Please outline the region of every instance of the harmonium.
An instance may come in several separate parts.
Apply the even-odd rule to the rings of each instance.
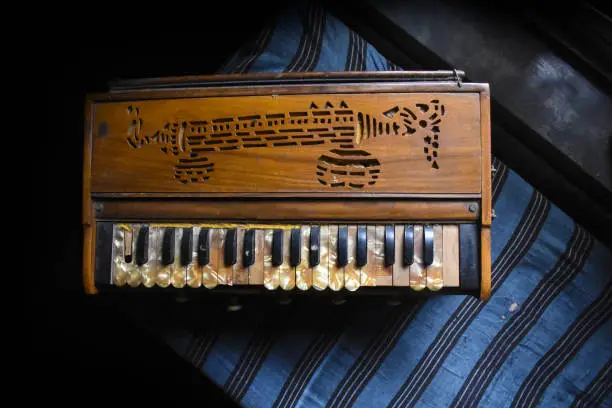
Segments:
[[[489,84],[463,82],[463,71],[440,71],[286,73],[134,79],[115,82],[103,93],[88,95],[86,103],[83,206],[84,246],[83,282],[87,293],[179,292],[194,295],[264,296],[334,296],[466,294],[486,301],[490,294],[491,161]]]

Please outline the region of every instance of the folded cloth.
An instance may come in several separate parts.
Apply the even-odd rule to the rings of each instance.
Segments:
[[[149,315],[146,323],[178,353],[198,367],[241,405],[254,407],[333,406],[415,406],[426,407],[457,406],[612,406],[612,293],[611,252],[507,166],[494,157],[493,197],[496,216],[492,226],[492,297],[486,304],[466,296],[443,296],[396,306],[367,302],[342,306],[320,305],[303,298],[289,306],[246,308],[239,313],[200,315],[198,325],[189,320]],[[219,72],[363,71],[400,69],[315,2],[299,2],[282,11],[259,35],[234,54]]]

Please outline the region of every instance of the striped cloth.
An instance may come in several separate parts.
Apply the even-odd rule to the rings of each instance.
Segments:
[[[612,293],[611,252],[508,167],[494,157],[493,197],[496,216],[492,228],[492,297],[486,304],[466,296],[444,296],[392,307],[380,302],[359,302],[338,307],[300,298],[290,306],[262,306],[212,318],[209,314],[200,324],[158,323],[156,331],[183,357],[191,362],[242,405],[252,407],[334,406],[389,407],[539,406],[612,407]],[[283,11],[255,38],[229,59],[220,72],[264,72],[386,70],[399,69],[356,34],[315,3],[300,3]]]

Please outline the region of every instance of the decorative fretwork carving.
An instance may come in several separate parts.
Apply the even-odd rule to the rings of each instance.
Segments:
[[[355,189],[360,189],[374,184],[379,177],[380,173],[380,162],[367,151],[350,148],[348,149],[333,149],[318,158],[316,168],[317,180],[323,185],[333,187],[343,187]]]
[[[330,100],[319,104],[313,101],[307,110],[278,113],[255,114],[195,121],[178,121],[166,123],[163,128],[148,137],[142,133],[143,121],[138,107],[129,106],[128,113],[133,117],[128,131],[127,143],[134,148],[156,144],[164,154],[178,156],[175,168],[174,178],[182,183],[205,182],[214,170],[214,156],[227,151],[256,148],[293,147],[302,149],[309,146],[330,145],[329,153],[319,156],[316,166],[316,179],[323,185],[331,187],[355,188],[360,189],[375,184],[381,174],[381,162],[362,148],[382,137],[418,137],[424,140],[424,156],[433,169],[439,169],[440,125],[446,110],[439,100],[431,100],[430,103],[418,103],[412,108],[395,106],[381,113],[355,112],[343,101],[335,105]]]
[[[424,151],[426,158],[431,164],[432,168],[438,169],[439,145],[440,145],[439,136],[440,130],[439,126],[445,113],[445,107],[441,104],[439,100],[431,100],[429,104],[422,103],[416,104],[416,109],[403,108],[403,112],[401,114],[404,118],[409,133],[413,134],[420,130],[424,134],[423,139],[425,144]]]

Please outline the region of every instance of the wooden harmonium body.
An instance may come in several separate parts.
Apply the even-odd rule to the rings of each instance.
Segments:
[[[88,294],[103,291],[186,291],[191,293],[300,294],[469,294],[487,300],[490,290],[490,233],[491,215],[489,89],[487,84],[460,83],[462,73],[451,71],[426,72],[330,73],[210,76],[127,81],[115,84],[107,93],[90,95],[87,102],[84,177],[84,285]]]

